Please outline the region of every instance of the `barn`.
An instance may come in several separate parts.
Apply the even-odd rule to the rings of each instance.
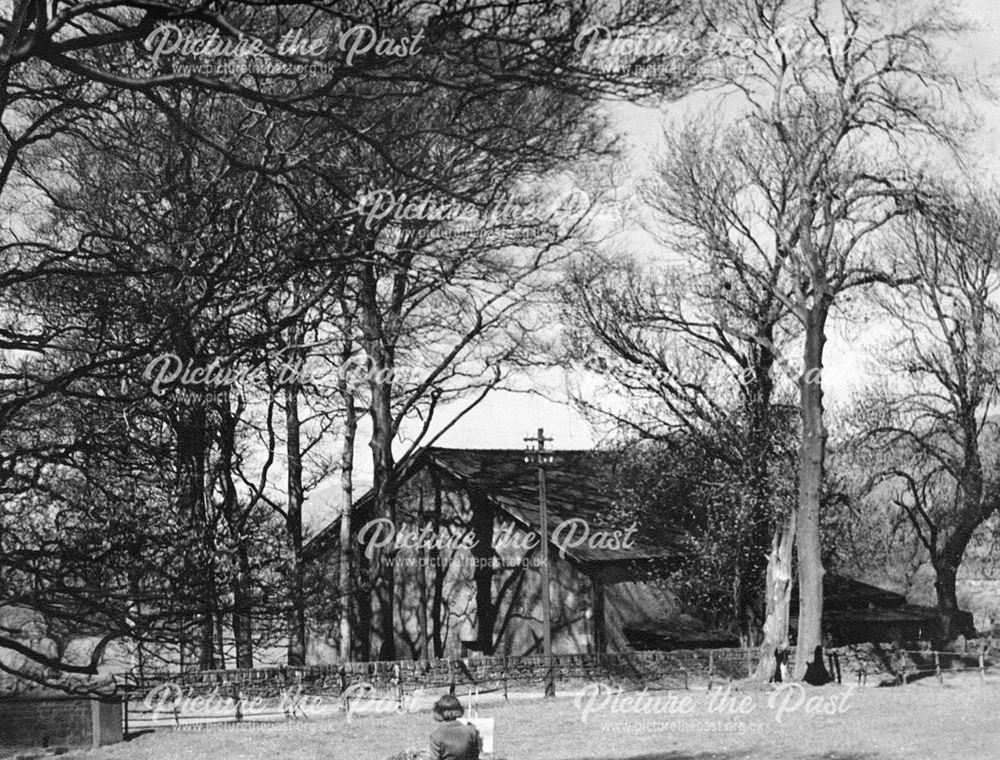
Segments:
[[[396,572],[396,652],[416,658],[465,656],[471,653],[517,655],[540,653],[543,635],[538,531],[541,525],[537,468],[525,460],[525,450],[427,448],[418,451],[402,466],[395,527],[373,517],[374,493],[368,493],[355,503],[353,523],[359,538],[356,554],[362,562],[368,546],[399,547],[393,558]],[[708,630],[698,619],[684,614],[664,581],[685,549],[683,531],[665,531],[653,542],[611,518],[607,454],[593,451],[552,451],[552,463],[546,467],[553,638],[554,654],[630,651],[654,635],[662,648],[732,646],[738,642],[726,633]],[[338,519],[315,536],[306,547],[306,558],[335,576],[340,531]],[[329,661],[336,649],[335,620],[312,640],[313,658]],[[373,640],[370,651],[377,652],[381,643]]]
[[[823,627],[830,644],[836,646],[866,642],[897,643],[920,641],[935,641],[941,638],[940,618],[936,608],[908,603],[904,595],[836,574],[827,574],[824,581],[824,604]],[[976,637],[976,631],[971,614],[960,610],[956,617],[957,632],[967,637]],[[793,596],[792,619],[793,633],[797,624],[797,599]]]
[[[465,657],[472,654],[517,656],[541,653],[543,636],[539,532],[541,526],[537,469],[521,450],[424,448],[413,454],[400,469],[396,524],[375,515],[373,491],[357,500],[352,514],[356,565],[365,563],[368,551],[392,549],[396,576],[394,607],[396,653],[403,658]],[[662,527],[654,541],[614,518],[610,456],[600,451],[553,451],[551,464],[546,467],[553,653],[570,654],[739,646],[738,640],[728,632],[709,629],[698,617],[685,613],[666,580],[688,548],[681,528]],[[833,573],[826,573],[824,627],[830,645],[864,642],[897,642],[933,638],[938,628],[936,609],[908,604],[902,595]],[[340,519],[321,530],[305,547],[307,563],[326,578],[326,587],[337,588]],[[337,659],[339,611],[313,621],[309,660],[321,663]],[[791,635],[795,641],[797,594],[793,593]],[[379,653],[382,643],[373,631],[369,651]],[[960,624],[972,631],[965,612]]]

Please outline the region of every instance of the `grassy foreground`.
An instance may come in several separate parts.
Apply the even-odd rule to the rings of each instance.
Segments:
[[[553,701],[521,700],[480,707],[480,717],[493,717],[496,723],[496,757],[508,760],[730,760],[742,759],[913,760],[994,760],[1000,756],[1000,682],[968,677],[948,678],[942,686],[931,678],[900,688],[863,687],[849,694],[847,686],[833,686],[775,695],[758,687],[747,690],[649,693],[654,702],[627,702],[635,693],[622,694],[617,701],[591,692],[582,699],[568,694]],[[224,728],[196,731],[158,731],[118,745],[62,756],[74,760],[232,760],[258,758],[270,760],[383,760],[405,749],[422,749],[434,724],[427,712],[346,717],[342,714],[318,720],[289,722],[267,726]]]

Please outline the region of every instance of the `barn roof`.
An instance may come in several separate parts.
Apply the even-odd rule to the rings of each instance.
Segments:
[[[533,464],[525,462],[526,451],[519,449],[463,449],[428,447],[417,451],[400,469],[400,483],[405,482],[426,468],[433,467],[444,480],[444,486],[450,489],[477,492],[487,498],[501,513],[501,519],[508,519],[534,532],[541,528],[537,469]],[[552,450],[552,463],[546,466],[546,487],[550,544],[555,529],[562,521],[577,518],[587,521],[590,530],[622,530],[628,526],[615,523],[608,513],[615,499],[610,455],[605,452],[586,450]],[[566,550],[567,556],[578,563],[648,561],[674,558],[685,552],[685,531],[669,527],[658,530],[655,538],[634,533],[634,545],[628,549],[610,549],[592,548],[585,543]],[[306,547],[309,554],[320,552],[336,541],[339,531],[339,517],[314,537]],[[354,513],[362,513],[373,504],[376,495],[370,490],[355,503]]]
[[[824,577],[824,608],[837,610],[880,609],[887,610],[906,606],[907,601],[904,595],[884,589],[841,575],[827,573]]]
[[[905,595],[887,590],[846,576],[828,572],[823,575],[824,603],[823,614],[824,628],[841,632],[847,629],[866,630],[872,634],[867,640],[878,640],[876,634],[883,633],[891,627],[903,626],[906,630],[915,629],[924,633],[917,638],[930,638],[937,635],[940,619],[937,608],[907,603]],[[956,614],[956,626],[966,635],[976,635],[970,614],[960,610]],[[797,628],[798,596],[793,590],[791,605],[791,624],[793,629]]]

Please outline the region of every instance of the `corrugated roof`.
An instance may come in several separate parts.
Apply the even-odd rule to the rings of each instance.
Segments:
[[[865,609],[872,607],[883,609],[898,608],[906,605],[906,599],[904,595],[887,590],[841,575],[826,573],[824,577],[824,607],[828,610]]]
[[[525,461],[526,451],[515,449],[459,449],[431,447],[420,450],[402,466],[400,475],[401,484],[429,465],[452,481],[448,487],[482,493],[504,514],[499,519],[511,518],[523,527],[536,531],[541,528],[537,467]],[[630,526],[613,522],[608,513],[615,499],[610,455],[604,452],[580,450],[548,451],[554,461],[546,467],[546,489],[550,541],[557,548],[555,531],[560,524],[575,518],[585,521],[591,538],[598,531],[623,531]],[[627,549],[609,549],[588,545],[589,538],[580,545],[565,548],[567,556],[580,563],[646,561],[676,557],[685,551],[685,533],[681,528],[659,530],[656,538],[633,533],[633,546]],[[309,544],[309,553],[319,552],[337,536],[337,520],[317,535]],[[561,535],[575,542],[585,535],[583,525],[565,523]],[[355,512],[363,511],[374,501],[374,493],[370,491],[356,501]]]

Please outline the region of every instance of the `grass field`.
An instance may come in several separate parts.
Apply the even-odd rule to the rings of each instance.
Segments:
[[[595,693],[575,700],[568,694],[553,701],[521,700],[481,707],[480,716],[496,719],[496,757],[511,760],[719,760],[755,759],[866,760],[900,759],[995,760],[1000,757],[1000,682],[983,683],[971,676],[948,679],[941,686],[932,678],[901,688],[861,688],[848,695],[847,686],[831,686],[775,695],[761,687],[710,692],[651,692],[657,703],[628,704],[623,695],[616,704]],[[157,731],[118,745],[62,756],[74,760],[232,760],[258,758],[269,760],[382,760],[405,749],[421,749],[434,724],[427,712],[346,717],[342,714],[321,720],[288,722],[269,726],[222,728],[198,731]],[[635,707],[676,711],[653,714],[633,711]],[[687,695],[690,703],[678,702]]]

